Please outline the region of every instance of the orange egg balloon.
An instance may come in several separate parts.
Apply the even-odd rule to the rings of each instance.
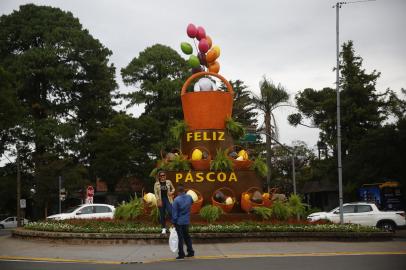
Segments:
[[[216,60],[214,63],[210,63],[208,68],[209,72],[218,73],[220,69],[220,65]]]
[[[209,50],[212,46],[212,40],[210,36],[206,35],[206,39],[209,46]]]
[[[216,51],[215,52],[212,48],[211,50],[207,52],[206,57],[207,64],[208,63],[213,63],[217,58],[218,57]]]

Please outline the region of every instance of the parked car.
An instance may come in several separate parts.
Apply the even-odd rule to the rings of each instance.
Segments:
[[[113,219],[115,210],[114,206],[106,204],[84,204],[79,206],[68,209],[66,212],[59,214],[52,215],[47,217],[47,220],[56,220],[77,219],[89,219],[108,218]]]
[[[405,211],[380,211],[374,203],[360,202],[355,203],[348,203],[343,205],[343,211],[344,223],[349,223],[362,225],[367,226],[375,226],[383,229],[389,231],[394,231],[397,227],[406,226]],[[339,206],[329,212],[319,212],[310,214],[307,219],[312,222],[320,220],[328,220],[334,223],[340,223],[340,217]]]
[[[17,217],[13,216],[15,217],[8,217],[0,222],[0,229],[12,228],[16,228],[17,226]],[[28,223],[29,221],[29,220],[21,218],[21,222],[23,225]]]

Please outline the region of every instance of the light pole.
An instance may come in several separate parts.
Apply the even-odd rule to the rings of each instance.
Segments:
[[[342,175],[342,168],[341,145],[341,135],[340,102],[339,77],[339,10],[343,4],[347,4],[364,2],[377,1],[375,0],[363,0],[359,1],[343,2],[338,2],[332,7],[336,9],[336,87],[337,109],[337,163],[338,171],[339,193],[339,198],[340,220],[340,224],[344,224],[343,209],[343,198]]]

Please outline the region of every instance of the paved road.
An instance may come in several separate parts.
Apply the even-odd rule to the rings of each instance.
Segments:
[[[346,269],[369,270],[387,269],[394,270],[402,270],[406,269],[406,255],[361,255],[355,256],[339,255],[337,256],[308,256],[286,257],[245,258],[239,259],[218,259],[214,260],[208,259],[190,259],[182,261],[172,261],[152,263],[112,265],[104,264],[63,263],[27,262],[10,262],[4,261],[0,262],[0,269],[15,270],[51,270],[55,269],[60,270],[114,270],[123,270],[127,269],[138,270],[156,270],[160,269],[171,270],[218,270],[224,270],[229,269],[236,270],[257,269],[282,270],[280,269],[321,270],[341,270]]]

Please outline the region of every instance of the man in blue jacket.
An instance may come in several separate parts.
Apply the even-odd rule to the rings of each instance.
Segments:
[[[183,247],[183,243],[185,242],[187,249],[187,253],[186,257],[194,257],[194,251],[192,246],[192,242],[188,231],[190,222],[190,210],[193,200],[191,196],[185,193],[184,185],[178,185],[177,189],[178,191],[178,195],[175,199],[172,205],[172,222],[175,226],[178,236],[179,241],[178,242],[178,257],[175,259],[184,259],[185,255]]]

